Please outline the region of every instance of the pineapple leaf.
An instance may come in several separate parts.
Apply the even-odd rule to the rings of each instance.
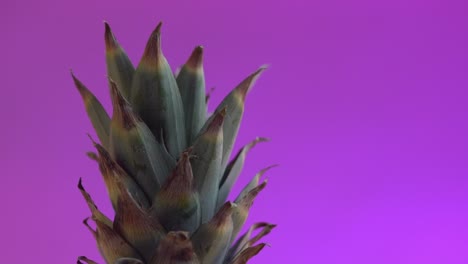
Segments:
[[[130,174],[144,191],[148,198],[151,200],[169,175],[171,171],[175,166],[175,161],[155,139],[152,133],[143,121],[134,113],[126,99],[122,97],[114,82],[111,82],[111,91],[114,110],[111,122],[110,152],[114,160]]]
[[[104,21],[105,27],[105,36],[106,58],[107,71],[110,78],[116,82],[117,86],[122,94],[127,100],[130,99],[132,83],[132,79],[135,69],[125,52],[119,44],[114,36],[108,23]]]
[[[97,159],[99,166],[100,171],[103,178],[114,209],[115,211],[117,208],[117,201],[120,196],[122,196],[122,191],[120,185],[125,185],[125,191],[129,191],[139,204],[145,208],[149,208],[149,203],[144,193],[141,189],[129,175],[113,160],[108,152],[100,145],[93,141],[91,137],[90,137],[99,155]]]
[[[152,256],[152,252],[166,232],[156,219],[152,219],[148,213],[141,208],[126,190],[122,190],[123,195],[118,198],[118,205],[114,221],[114,229],[127,241],[135,248],[139,250],[140,253],[145,260],[149,260]],[[120,186],[121,189],[124,189],[124,186]]]
[[[237,236],[245,222],[248,216],[251,207],[256,196],[264,189],[267,184],[267,179],[263,183],[257,186],[251,190],[235,204],[238,206],[234,210],[232,215],[233,225],[233,238],[237,237]]]
[[[223,134],[223,130],[222,128],[225,116],[225,109],[217,113],[208,126],[196,140],[193,147],[193,153],[195,157],[192,161],[192,165],[196,187],[200,195],[200,203],[202,206],[201,211],[202,223],[204,223],[211,219],[215,212],[216,200],[218,193],[219,180],[221,172],[221,165]]]
[[[229,247],[232,235],[233,227],[232,214],[236,204],[227,201],[209,222],[202,224],[192,237],[192,241],[196,252],[199,258],[201,263],[221,263]]]
[[[96,153],[92,151],[87,151],[89,152],[86,152],[87,157],[91,159],[92,160],[96,161],[96,162],[98,161],[98,157]]]
[[[187,135],[187,141],[189,145],[193,142],[203,126],[206,119],[205,83],[203,67],[203,46],[199,46],[195,48],[190,57],[178,74],[176,79],[182,100],[185,118],[185,127]]]
[[[84,102],[87,113],[96,132],[98,137],[102,144],[106,147],[108,146],[110,131],[110,118],[106,111],[98,100],[81,81],[78,80],[73,73],[71,73],[74,83],[80,94]]]
[[[97,227],[93,234],[97,242],[98,247],[102,255],[107,263],[115,263],[116,260],[120,258],[125,257],[141,258],[137,251],[130,245],[112,228],[98,220],[94,219]],[[93,229],[87,224],[88,219],[85,219],[83,223],[91,230]]]
[[[80,178],[78,183],[78,187],[84,198],[92,214],[93,219],[101,222],[107,225],[108,226],[112,226],[112,221],[100,211],[97,207],[89,194],[84,188],[82,184],[82,179]]]
[[[224,136],[223,145],[222,168],[225,168],[230,156],[240,125],[243,116],[245,100],[248,93],[258,78],[261,74],[266,68],[266,66],[263,66],[243,80],[243,81],[226,96],[216,109],[215,112],[216,113],[220,111],[226,107],[227,109],[226,119],[223,126]],[[209,118],[204,127],[206,127],[210,120],[213,116]]]
[[[134,74],[132,86],[132,97],[131,102],[135,109],[135,112],[139,114],[159,142],[163,141],[163,136],[170,154],[176,159],[186,147],[186,139],[184,115],[182,101],[176,81],[168,63],[161,50],[160,32],[161,22],[152,33],[146,47],[142,58]]]
[[[266,138],[258,137],[243,147],[239,151],[234,158],[228,165],[225,170],[219,186],[219,192],[217,200],[217,207],[221,206],[226,200],[233,186],[241,172],[243,168],[245,161],[247,155],[251,149],[261,142],[266,142],[270,140]]]
[[[246,264],[251,258],[259,253],[266,245],[265,243],[263,243],[256,245],[257,246],[250,247],[241,252],[230,264]]]
[[[77,260],[77,264],[83,264],[83,262],[89,264],[98,264],[98,263],[92,260],[91,260],[84,256],[79,256]]]
[[[235,201],[235,203],[239,203],[241,199],[253,189],[258,186],[260,177],[262,177],[264,173],[271,169],[272,168],[277,166],[279,165],[272,165],[270,166],[265,168],[259,171],[255,176],[242,190],[239,194]]]
[[[251,226],[248,231],[239,238],[230,249],[225,259],[225,263],[229,263],[231,261],[242,251],[246,248],[252,245],[261,238],[271,232],[272,229],[277,226],[264,222],[259,222],[261,223],[256,223]],[[258,229],[262,229],[255,237],[251,239],[251,236],[254,230]]]
[[[189,150],[182,153],[182,155],[170,178],[165,183],[157,194],[153,202],[152,212],[160,221],[163,226],[169,231],[180,230],[184,230],[191,233],[196,230],[200,224],[200,205],[197,192],[193,182],[193,174],[189,158],[190,150]]]
[[[180,231],[171,231],[163,238],[156,251],[152,259],[148,264],[198,264],[203,262],[199,262],[197,256],[194,251],[192,243],[189,238],[188,232]]]

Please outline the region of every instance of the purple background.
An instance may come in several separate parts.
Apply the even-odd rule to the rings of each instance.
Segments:
[[[237,148],[259,135],[272,138],[271,143],[260,145],[252,151],[236,191],[260,169],[275,162],[282,165],[268,173],[269,187],[257,198],[248,223],[264,220],[278,224],[277,229],[264,240],[271,244],[251,263],[318,263],[322,264],[373,263],[422,263],[459,264],[468,262],[468,30],[467,1],[344,1],[334,0],[298,1],[142,1],[10,1],[0,3],[1,51],[1,166],[2,170],[0,243],[2,263],[75,263],[78,254],[100,259],[92,237],[80,222],[90,214],[76,186],[79,177],[83,177],[85,186],[104,212],[111,213],[110,206],[97,166],[85,157],[84,152],[93,148],[85,133],[92,131],[80,98],[69,76],[70,67],[109,108],[109,100],[104,61],[103,20],[109,21],[117,37],[135,63],[139,60],[148,36],[158,21],[163,19],[163,49],[173,68],[183,63],[195,45],[202,44],[206,49],[205,67],[208,87],[215,86],[211,108],[244,77],[265,62],[271,64],[248,98],[246,113],[237,143]]]

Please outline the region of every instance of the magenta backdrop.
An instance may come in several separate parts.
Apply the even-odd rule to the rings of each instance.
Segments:
[[[0,3],[2,102],[0,106],[1,128],[1,212],[0,238],[3,263],[75,263],[77,255],[83,255],[100,260],[93,238],[80,222],[90,214],[76,186],[79,177],[83,177],[85,185],[103,211],[110,213],[110,205],[96,165],[85,157],[84,152],[93,148],[85,133],[92,131],[80,98],[72,83],[69,72],[70,67],[109,108],[104,60],[103,19],[109,22],[134,63],[139,60],[149,34],[159,20],[163,20],[163,49],[173,68],[183,63],[195,45],[205,45],[207,86],[215,86],[211,108],[244,77],[264,63],[271,64],[249,96],[237,148],[257,136],[271,137],[272,142],[258,146],[251,153],[236,191],[261,168],[278,162],[281,166],[268,173],[269,186],[257,199],[248,223],[265,220],[279,225],[265,240],[270,244],[252,263],[384,264],[388,263],[459,264],[468,263],[468,32],[467,1],[430,0],[422,1],[371,1],[308,0],[270,1],[111,1],[7,0]]]

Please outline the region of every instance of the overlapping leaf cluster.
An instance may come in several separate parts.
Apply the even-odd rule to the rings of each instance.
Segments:
[[[234,202],[226,201],[231,188],[242,170],[247,152],[256,144],[267,140],[260,137],[243,147],[233,159],[229,160],[243,114],[245,97],[265,67],[260,68],[244,80],[226,96],[211,116],[207,112],[203,66],[203,47],[197,47],[175,77],[161,50],[161,23],[151,34],[142,58],[136,70],[106,23],[105,30],[106,58],[113,112],[111,118],[95,96],[72,74],[75,84],[83,99],[86,110],[101,144],[92,141],[97,152],[90,152],[89,156],[97,161],[116,215],[112,221],[100,211],[84,188],[81,179],[78,186],[91,211],[91,217],[83,221],[96,239],[99,250],[107,263],[115,264],[198,263],[245,263],[264,247],[265,243],[256,244],[262,237],[270,232],[274,225],[266,223],[256,223],[235,242],[239,232],[246,219],[254,199],[266,185],[266,181],[260,182],[260,178],[267,168],[259,172],[242,191]],[[84,257],[79,257],[78,263],[96,263]],[[90,219],[95,222],[95,229],[89,223]]]

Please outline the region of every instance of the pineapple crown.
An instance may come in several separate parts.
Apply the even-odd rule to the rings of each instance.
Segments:
[[[115,214],[113,221],[100,211],[79,179],[78,187],[91,211],[91,217],[84,220],[84,225],[90,230],[105,261],[110,264],[203,263],[236,264],[245,263],[263,249],[266,243],[256,243],[276,226],[268,223],[256,223],[243,235],[236,239],[248,215],[254,199],[267,184],[266,180],[260,183],[260,178],[271,166],[260,171],[244,188],[234,202],[226,201],[231,189],[241,172],[248,152],[258,143],[267,141],[267,138],[257,138],[239,150],[231,161],[230,157],[243,115],[245,99],[256,80],[267,67],[261,67],[241,82],[228,94],[211,115],[207,111],[207,103],[209,96],[205,94],[205,83],[203,67],[203,47],[198,45],[175,76],[161,50],[161,22],[152,32],[139,64],[134,67],[112,32],[109,24],[105,21],[105,41],[107,70],[113,109],[111,118],[91,91],[72,74],[73,80],[83,100],[86,111],[99,139],[100,144],[91,139],[96,151],[87,153],[89,157],[97,162],[108,192]],[[81,255],[76,263],[97,263]],[[91,218],[97,227],[92,228],[88,223]],[[251,236],[258,229],[257,235]]]

